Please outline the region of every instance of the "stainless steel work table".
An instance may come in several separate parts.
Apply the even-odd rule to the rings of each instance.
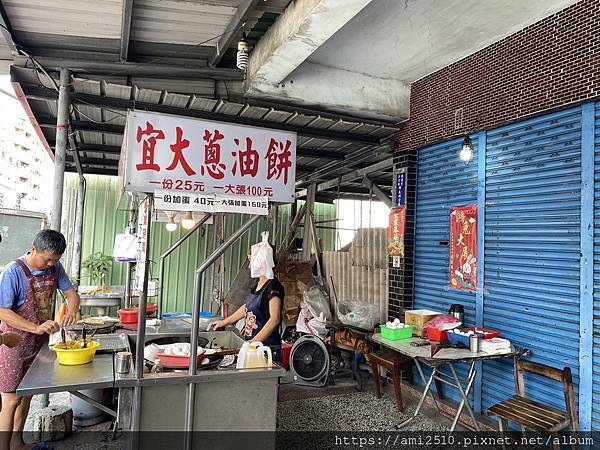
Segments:
[[[97,354],[92,362],[87,364],[74,366],[66,366],[58,363],[55,353],[45,344],[38,354],[16,391],[17,395],[21,396],[90,389],[97,389],[113,387],[115,378],[113,367],[113,354]]]
[[[439,406],[431,390],[432,382],[436,380],[455,388],[460,392],[462,398],[449,431],[454,430],[465,407],[473,422],[475,429],[479,431],[479,425],[475,417],[469,401],[468,396],[473,386],[476,374],[475,365],[478,361],[510,357],[517,359],[528,352],[525,350],[521,350],[511,347],[510,351],[495,353],[488,353],[482,352],[474,353],[467,349],[451,348],[442,348],[432,357],[430,345],[420,346],[413,346],[412,342],[422,343],[423,339],[414,337],[409,339],[396,340],[394,341],[383,338],[379,332],[370,337],[374,342],[412,358],[415,362],[416,367],[420,377],[425,386],[417,407],[412,415],[398,426],[404,426],[417,417],[423,405],[425,398],[429,394],[439,412]],[[466,379],[460,379],[454,365],[457,363],[469,363],[469,371]],[[426,379],[422,370],[421,363],[432,367],[431,375]],[[439,370],[441,365],[447,365],[450,369],[451,374],[449,375]]]

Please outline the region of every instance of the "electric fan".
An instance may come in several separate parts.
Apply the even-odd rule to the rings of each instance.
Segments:
[[[312,335],[306,335],[297,340],[290,353],[290,367],[293,377],[295,383],[299,385],[314,386],[321,387],[326,385],[329,373],[330,365],[330,359],[328,351],[324,343],[318,336]]]

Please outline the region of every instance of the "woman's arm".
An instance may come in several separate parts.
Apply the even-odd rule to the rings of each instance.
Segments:
[[[272,297],[269,302],[269,313],[270,317],[263,327],[251,341],[256,341],[263,342],[276,330],[280,323],[281,301],[280,297]]]
[[[216,330],[217,329],[224,328],[225,326],[234,324],[245,316],[246,312],[246,306],[247,305],[243,304],[231,315],[227,318],[222,320],[217,321],[212,324],[212,328]]]

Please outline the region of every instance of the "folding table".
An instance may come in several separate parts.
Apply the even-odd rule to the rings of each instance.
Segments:
[[[442,348],[432,357],[430,345],[420,346],[412,346],[412,342],[423,343],[424,339],[413,337],[414,338],[393,341],[383,338],[379,332],[371,336],[371,340],[387,348],[391,349],[414,359],[417,370],[421,379],[425,386],[414,414],[399,425],[401,427],[407,424],[416,418],[420,411],[428,394],[430,395],[439,412],[439,406],[430,388],[435,379],[458,390],[462,398],[451,426],[450,431],[454,430],[465,407],[473,422],[476,430],[480,432],[480,427],[475,417],[468,398],[474,383],[476,372],[475,366],[478,361],[511,357],[516,360],[528,352],[527,350],[519,349],[512,347],[507,351],[495,353],[487,353],[483,352],[473,353],[469,349],[449,348]],[[466,363],[470,365],[466,379],[460,379],[455,367],[456,363]],[[431,366],[431,375],[426,380],[421,364]],[[439,368],[445,365],[450,368],[450,374],[443,373]]]

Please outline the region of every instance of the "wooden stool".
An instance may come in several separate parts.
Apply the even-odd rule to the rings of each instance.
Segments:
[[[372,369],[374,383],[377,397],[381,399],[381,392],[379,376],[379,366],[383,367],[392,373],[394,387],[398,409],[404,411],[401,390],[401,379],[400,372],[405,370],[410,385],[414,384],[414,380],[412,372],[412,367],[414,366],[414,362],[412,358],[406,356],[391,350],[379,350],[368,354],[368,360]]]

